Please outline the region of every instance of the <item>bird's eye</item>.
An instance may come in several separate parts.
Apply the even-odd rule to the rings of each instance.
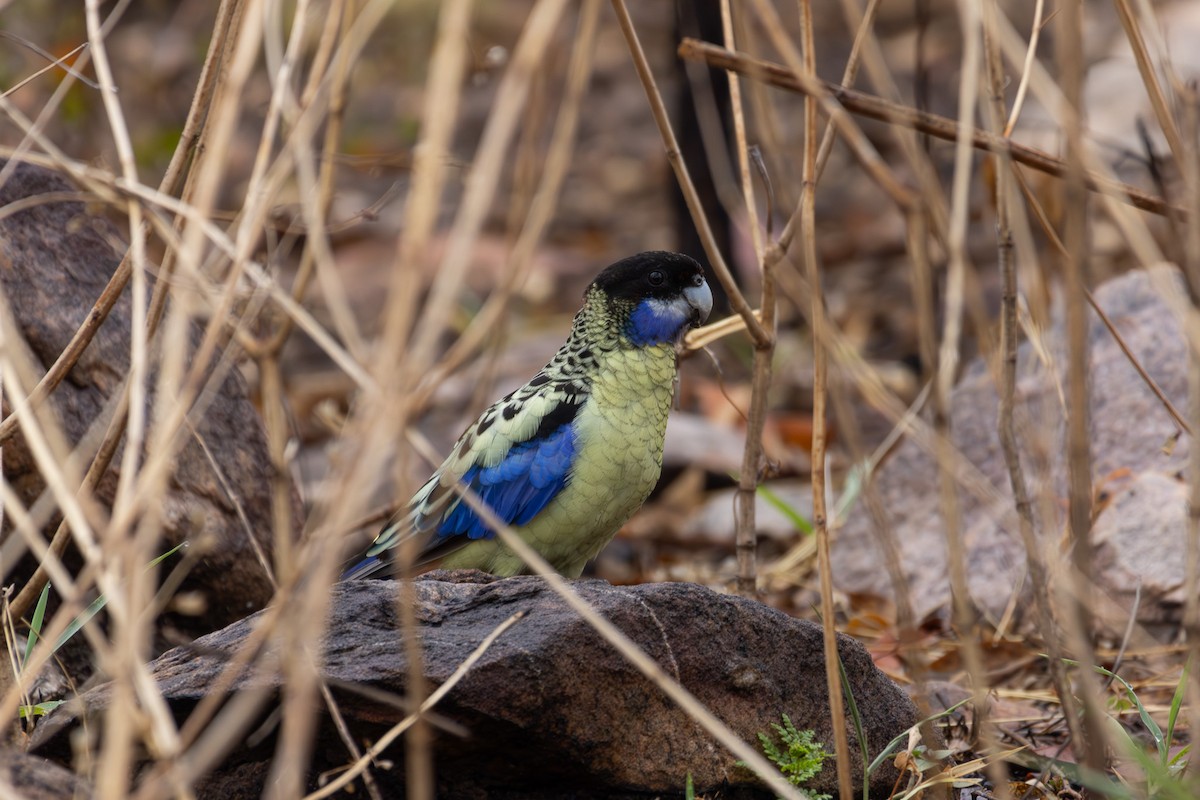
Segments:
[[[693,275],[692,282],[694,286],[698,287],[704,284],[705,279],[702,273],[697,273]]]
[[[649,273],[646,277],[651,286],[661,286],[665,281],[665,274],[661,271],[656,270]]]

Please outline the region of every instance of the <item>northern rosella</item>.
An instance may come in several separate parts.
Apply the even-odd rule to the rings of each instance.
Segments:
[[[576,577],[647,498],[660,476],[666,423],[677,373],[677,346],[687,329],[704,323],[712,307],[712,294],[698,263],[688,256],[667,252],[646,252],[619,261],[605,269],[589,286],[566,343],[531,381],[492,405],[460,436],[449,456],[375,539],[365,558],[345,573],[344,579],[362,578],[385,566],[389,553],[405,536],[417,536],[421,563],[440,558],[444,568],[474,568],[506,577],[528,571],[523,561],[510,550],[454,489],[461,481],[565,577]]]

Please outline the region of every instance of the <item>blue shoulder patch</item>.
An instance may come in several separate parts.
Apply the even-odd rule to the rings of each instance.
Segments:
[[[486,468],[475,466],[468,470],[462,480],[508,525],[520,526],[530,522],[567,485],[576,451],[574,426],[566,422],[546,436],[514,445],[499,464]],[[467,503],[460,501],[436,529],[438,540],[463,534],[472,539],[493,538],[494,532]]]
[[[632,343],[639,347],[651,346],[675,340],[688,319],[675,304],[652,298],[641,300],[630,315],[626,328],[626,334]]]

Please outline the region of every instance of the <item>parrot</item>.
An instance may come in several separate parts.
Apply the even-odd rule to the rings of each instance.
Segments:
[[[679,346],[687,329],[703,325],[712,308],[713,296],[700,265],[691,256],[654,250],[624,258],[605,268],[589,285],[566,342],[533,379],[487,408],[460,437],[443,463],[384,527],[360,561],[345,572],[342,580],[362,579],[386,567],[403,537],[417,537],[418,565],[438,561],[446,569],[476,569],[502,577],[528,573],[528,566],[462,498],[460,484],[468,488],[563,576],[575,579],[645,501],[660,477],[668,412],[673,402]]]

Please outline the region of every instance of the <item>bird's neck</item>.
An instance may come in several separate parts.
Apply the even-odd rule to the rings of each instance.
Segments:
[[[645,357],[654,361],[668,361],[673,369],[675,362],[675,347],[670,343],[640,347],[634,344],[625,333],[618,316],[632,309],[614,309],[599,296],[591,295],[575,317],[570,335],[543,371],[556,380],[582,380],[591,382],[597,372],[612,363],[612,357],[624,351],[642,350]]]

